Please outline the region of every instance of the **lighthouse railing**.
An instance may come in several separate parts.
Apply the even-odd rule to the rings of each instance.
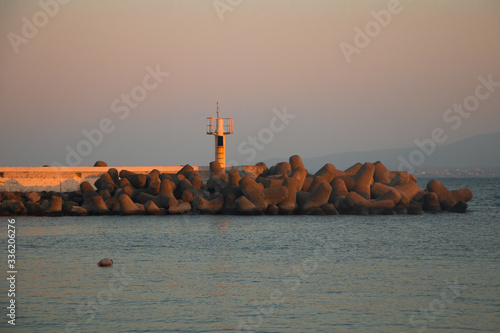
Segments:
[[[207,120],[207,134],[209,135],[213,135],[217,134],[218,118],[208,117]],[[224,134],[226,135],[233,134],[233,118],[222,118],[223,120],[223,124]]]

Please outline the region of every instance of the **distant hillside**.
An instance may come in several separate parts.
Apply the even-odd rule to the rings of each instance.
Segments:
[[[434,152],[429,156],[425,155],[423,163],[419,165],[413,165],[417,169],[463,168],[500,168],[500,132],[479,135],[453,143],[445,145],[437,146]],[[303,162],[310,172],[314,172],[327,163],[332,163],[339,169],[343,170],[358,162],[371,162],[380,161],[391,170],[397,170],[401,162],[400,156],[408,161],[411,153],[416,149],[422,151],[417,147],[409,147],[407,148],[389,149],[360,152],[349,152],[311,158],[303,158]],[[268,166],[287,159],[274,159],[264,161]],[[413,153],[415,158],[423,154],[417,153]]]

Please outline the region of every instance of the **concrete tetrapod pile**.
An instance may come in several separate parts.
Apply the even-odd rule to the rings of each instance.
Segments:
[[[304,214],[324,215],[355,214],[359,215],[394,214],[406,214],[419,215],[425,211],[434,212],[446,211],[464,213],[473,195],[470,189],[449,190],[437,180],[430,181],[425,190],[418,188],[415,176],[403,171],[389,171],[381,162],[356,164],[344,171],[338,170],[331,164],[327,164],[314,174],[308,173],[299,155],[290,156],[289,162],[281,162],[269,168],[263,163],[258,163],[254,169],[258,174],[233,169],[224,171],[218,162],[210,162],[210,178],[204,183],[198,173],[190,165],[186,165],[176,174],[166,174],[153,170],[147,174],[139,174],[123,170],[119,172],[113,168],[102,174],[93,186],[87,181],[81,183],[78,191],[60,193],[56,192],[26,193],[3,192],[0,196],[0,215],[33,215],[37,216],[88,215],[142,215],[213,214],[281,215]]]

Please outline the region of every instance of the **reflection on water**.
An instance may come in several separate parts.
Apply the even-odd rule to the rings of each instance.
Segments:
[[[2,332],[121,332],[233,332],[250,330],[261,332],[435,332],[500,331],[500,286],[498,198],[492,195],[498,184],[471,182],[476,197],[469,214],[427,214],[423,216],[323,217],[163,216],[153,217],[17,218],[18,263],[17,326],[10,329],[4,319],[0,325]],[[113,258],[115,264],[109,268],[97,267],[96,262],[105,257]],[[7,284],[3,281],[1,300],[5,305]]]

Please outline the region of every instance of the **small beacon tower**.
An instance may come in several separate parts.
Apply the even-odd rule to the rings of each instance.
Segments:
[[[207,135],[215,135],[215,160],[219,162],[222,168],[225,168],[225,135],[233,134],[233,118],[219,118],[218,103],[217,101],[217,118],[207,117]]]

